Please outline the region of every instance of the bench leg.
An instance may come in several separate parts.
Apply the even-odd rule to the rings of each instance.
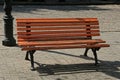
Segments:
[[[25,60],[29,60],[29,51],[26,52]]]
[[[89,48],[86,48],[84,55],[84,56],[88,56],[87,55]]]
[[[34,58],[33,54],[35,53],[35,50],[30,50],[32,51],[27,51],[25,59],[28,60],[29,60],[28,56],[30,55],[31,62],[31,66],[32,70],[36,69],[34,67]]]
[[[34,70],[35,69],[34,66],[34,58],[33,54],[35,53],[31,52],[30,54],[31,62],[31,69]]]
[[[97,54],[96,50],[97,52],[97,48],[92,48],[92,50],[95,60],[95,64],[97,67],[98,63]]]

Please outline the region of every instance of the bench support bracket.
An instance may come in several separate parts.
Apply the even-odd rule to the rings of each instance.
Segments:
[[[97,52],[97,50],[98,52],[100,48],[86,48],[84,55],[85,56],[87,56],[88,50],[91,49],[93,53],[95,60],[95,64],[97,67],[98,63]]]

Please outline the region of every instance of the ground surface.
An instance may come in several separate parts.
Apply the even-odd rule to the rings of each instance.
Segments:
[[[120,80],[120,36],[120,5],[90,5],[62,6],[42,6],[36,5],[38,6],[30,5],[25,6],[21,5],[15,5],[17,6],[13,6],[13,10],[12,14],[15,19],[14,19],[14,36],[16,39],[16,33],[15,26],[16,28],[15,20],[17,18],[37,18],[60,17],[71,17],[76,17],[74,18],[80,17],[78,18],[85,17],[96,17],[98,18],[100,23],[101,37],[102,39],[107,41],[107,43],[109,43],[111,47],[101,49],[98,53],[98,57],[100,62],[100,66],[96,68],[93,64],[94,62],[92,53],[89,50],[89,57],[87,58],[83,56],[84,50],[85,49],[74,49],[68,50],[70,49],[61,50],[41,51],[37,51],[35,55],[35,63],[36,71],[31,71],[30,68],[30,62],[24,60],[25,54],[26,53],[19,48],[17,47],[6,47],[2,46],[2,41],[4,38],[4,30],[3,21],[4,11],[2,10],[2,6],[0,6],[0,43],[1,41],[0,48],[0,80]],[[46,64],[47,66],[40,67],[40,64]],[[52,72],[54,72],[54,75],[48,75]]]

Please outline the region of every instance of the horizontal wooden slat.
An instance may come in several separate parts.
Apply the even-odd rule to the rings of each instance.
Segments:
[[[32,34],[36,35],[34,34],[38,35],[36,34],[40,35],[39,34],[41,35],[42,34],[54,34],[67,33],[74,33],[72,34],[79,33],[89,33],[87,32],[94,33],[99,33],[99,30],[92,30],[88,31],[84,30],[67,30],[63,31],[47,31],[35,32],[17,32],[18,35],[23,35]]]
[[[47,23],[43,22],[44,23],[37,22],[33,22],[35,23],[32,22],[30,23],[17,23],[18,28],[20,26],[74,26],[87,25],[98,25],[98,22],[84,22],[74,23],[70,22],[66,23],[54,23],[56,22],[51,23]]]
[[[98,29],[100,27],[96,26],[92,26],[88,27],[84,26],[80,26],[74,27],[76,26],[71,26],[67,27],[65,26],[63,27],[35,27],[27,28],[25,27],[17,28],[18,31],[29,30],[65,30],[78,29],[85,29],[89,28],[94,29]]]
[[[54,41],[30,41],[32,42],[25,41],[19,42],[17,43],[21,46],[43,46],[56,45],[61,45],[74,44],[91,44],[100,43],[104,43],[106,42],[100,39],[95,39],[93,40],[68,40]]]
[[[76,37],[72,36],[73,37],[56,37],[52,38],[48,37],[41,38],[37,37],[39,38],[31,38],[27,39],[29,38],[26,39],[22,38],[18,38],[17,42],[18,40],[18,42],[25,41],[54,41],[67,40],[86,40],[90,38],[86,37],[78,37],[80,36]]]
[[[86,25],[92,25],[93,24],[98,25],[98,21],[97,18],[48,18],[44,19],[46,18],[42,18],[40,19],[16,19],[17,23],[17,26],[27,26],[25,25],[30,26],[70,26],[71,24],[71,26]]]
[[[20,18],[15,20],[18,22],[76,22],[85,21],[83,22],[87,21],[85,22],[89,21],[87,22],[97,21],[97,18],[38,18],[40,19],[36,18],[30,18],[26,19],[28,18],[24,19],[25,18]]]
[[[86,34],[74,33],[75,34],[67,33],[62,33],[60,34],[47,34],[35,35],[31,35],[27,36],[27,35],[22,36],[24,35],[19,35],[18,38],[22,38],[26,39],[31,38],[39,38],[50,37],[48,38],[52,37],[50,38],[59,37],[68,37],[77,36],[75,37],[82,36],[99,36],[101,34],[97,33],[91,34]]]
[[[81,45],[75,44],[73,45],[58,45],[60,46],[56,45],[52,45],[45,47],[47,46],[42,46],[36,47],[32,46],[34,47],[23,47],[22,50],[44,50],[57,49],[65,49],[78,48],[90,48],[103,47],[109,47],[109,44],[101,44],[87,45],[85,44]]]

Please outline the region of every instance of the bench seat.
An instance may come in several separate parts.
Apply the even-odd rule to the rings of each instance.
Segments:
[[[104,43],[106,42],[100,39],[94,39],[92,40],[69,40],[55,41],[32,41],[28,42],[30,41],[26,42],[28,41],[24,42],[20,42],[18,43],[20,47],[21,46],[25,46],[21,49],[24,50],[41,50],[56,49],[63,49],[78,48],[88,48],[103,47],[107,47],[110,45],[106,44],[97,44],[100,43]]]

